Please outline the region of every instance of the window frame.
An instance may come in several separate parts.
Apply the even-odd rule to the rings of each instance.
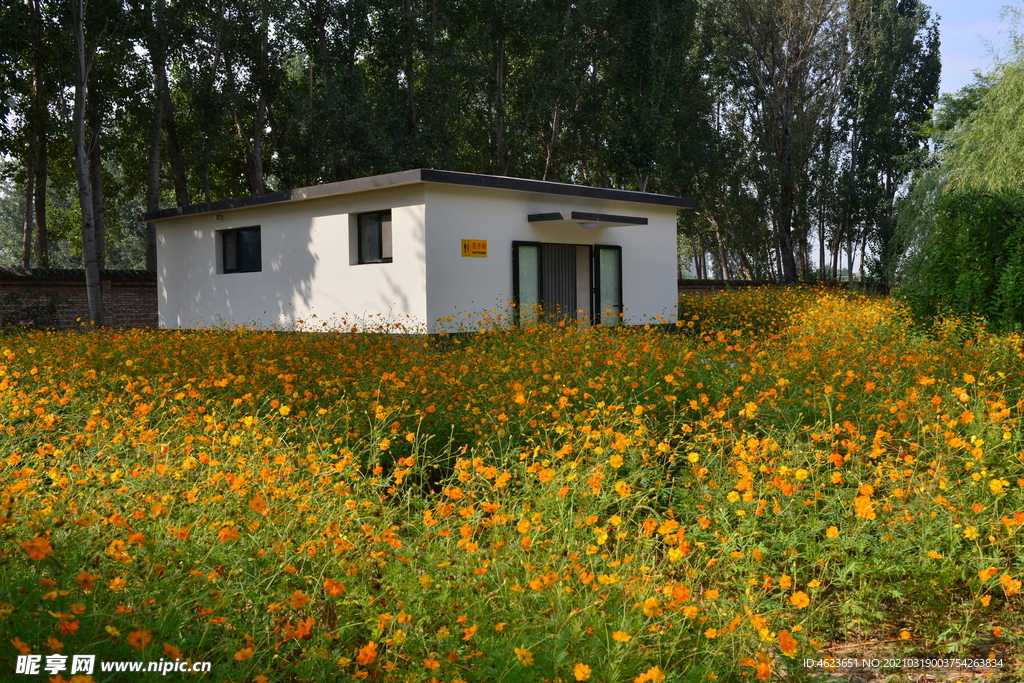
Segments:
[[[218,231],[220,240],[221,272],[225,274],[262,272],[262,252],[261,225],[221,230]],[[256,255],[255,264],[249,263],[249,267],[242,267],[243,243],[238,237],[242,233],[255,233],[255,251]],[[235,267],[228,268],[228,254],[230,250],[228,246],[229,235],[234,236],[234,257]]]
[[[357,265],[368,264],[393,263],[393,217],[391,208],[376,211],[364,212],[356,214],[356,227]],[[364,217],[376,216],[376,241],[379,246],[380,252],[377,258],[371,258],[364,251]],[[387,223],[387,239],[385,239],[385,223]],[[385,247],[389,248],[390,253],[385,256]]]

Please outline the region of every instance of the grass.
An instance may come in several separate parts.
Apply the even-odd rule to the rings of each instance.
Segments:
[[[927,334],[912,330],[907,313],[891,300],[806,289],[772,288],[686,299],[675,335],[660,329],[547,328],[479,333],[438,345],[413,336],[149,331],[87,333],[21,332],[0,338],[0,427],[3,431],[0,566],[0,653],[12,671],[17,654],[95,654],[99,660],[209,660],[215,681],[547,681],[818,680],[824,670],[803,668],[803,660],[841,653],[1003,658],[1003,676],[1018,675],[1024,642],[1021,598],[1024,453],[1021,425],[1022,340],[949,319]]]

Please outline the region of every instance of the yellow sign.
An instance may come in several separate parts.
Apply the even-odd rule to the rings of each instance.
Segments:
[[[478,257],[487,258],[487,240],[480,240],[464,239],[461,240],[463,257]]]

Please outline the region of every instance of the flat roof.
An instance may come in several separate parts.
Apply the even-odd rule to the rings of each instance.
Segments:
[[[284,191],[164,209],[144,214],[142,219],[150,221],[279,203],[340,195],[422,182],[438,183],[598,199],[632,202],[682,208],[695,208],[695,200],[667,195],[575,185],[502,176],[496,176],[429,169],[410,170]]]

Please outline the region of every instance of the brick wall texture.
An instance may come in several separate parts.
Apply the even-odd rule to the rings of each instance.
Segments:
[[[84,269],[40,269],[0,268],[0,322],[3,326],[20,325],[43,328],[72,329],[89,319]],[[137,328],[158,326],[157,295],[157,277],[153,271],[105,270],[101,272],[101,287],[105,327]]]

